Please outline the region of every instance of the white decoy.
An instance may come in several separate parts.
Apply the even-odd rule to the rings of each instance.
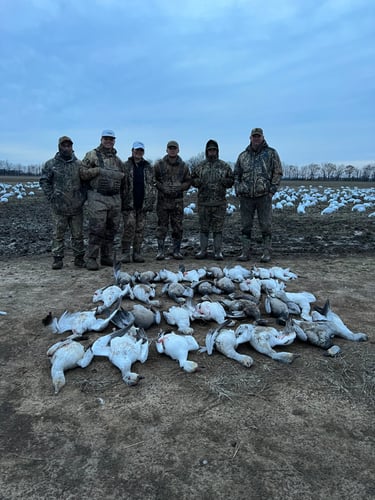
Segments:
[[[132,364],[138,361],[144,363],[148,357],[149,346],[147,338],[144,334],[143,330],[132,326],[101,337],[94,342],[91,348],[94,355],[107,357],[121,372],[123,381],[129,386],[136,385],[143,377],[136,373],[131,371]]]
[[[92,301],[95,303],[102,301],[104,304],[98,307],[98,313],[102,312],[107,308],[113,305],[117,301],[128,295],[131,299],[135,297],[134,296],[130,285],[128,284],[123,288],[116,285],[112,285],[102,288],[96,290],[93,295]]]
[[[333,322],[337,326],[337,331],[336,335],[350,341],[367,341],[368,339],[367,334],[361,332],[357,333],[352,332],[344,323],[340,317],[335,313],[331,309],[329,300],[328,299],[322,309],[321,307],[315,306],[316,311],[313,311],[312,316],[313,321],[325,320]]]
[[[187,359],[189,351],[199,350],[199,346],[193,335],[179,335],[173,332],[167,333],[161,331],[156,342],[156,349],[161,354],[166,354],[174,360],[178,361],[180,368],[189,373],[195,372],[199,365],[195,362]]]
[[[65,375],[64,372],[77,367],[85,368],[90,364],[94,356],[91,348],[86,349],[79,343],[73,339],[80,336],[73,335],[63,341],[57,342],[48,349],[47,355],[50,359],[51,365],[51,376],[55,394],[58,394],[59,392],[66,383]]]
[[[226,317],[226,313],[224,308],[219,302],[213,301],[204,301],[197,304],[193,313],[193,317],[196,319],[201,319],[207,321],[213,320],[219,324],[224,324]]]
[[[97,309],[86,311],[75,312],[71,313],[66,311],[58,318],[53,318],[50,327],[53,334],[61,334],[70,331],[74,334],[81,335],[86,332],[90,331],[94,331],[98,332],[104,330],[118,311],[118,306],[105,318],[100,318],[96,317]]]
[[[290,364],[299,355],[287,352],[278,352],[273,349],[274,346],[281,345],[289,345],[296,339],[296,333],[291,322],[288,322],[284,330],[280,331],[272,327],[262,326],[256,326],[248,324],[243,324],[238,327],[235,332],[241,339],[243,341],[248,341],[255,350],[277,361]]]
[[[253,363],[253,359],[251,356],[238,353],[236,350],[239,344],[249,341],[246,336],[236,335],[235,330],[226,328],[234,323],[230,321],[227,321],[223,324],[216,328],[209,330],[206,336],[206,346],[200,349],[200,352],[206,352],[210,356],[213,352],[214,348],[225,356],[238,362],[247,368],[251,367]]]
[[[195,318],[193,315],[194,311],[194,307],[187,303],[183,304],[185,305],[179,306],[171,306],[168,311],[163,311],[164,318],[169,325],[173,326],[177,326],[179,332],[187,335],[191,335],[194,331],[194,329],[190,327],[190,321]]]

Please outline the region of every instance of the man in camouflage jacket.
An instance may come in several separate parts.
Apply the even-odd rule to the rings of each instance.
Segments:
[[[200,232],[200,250],[196,255],[196,259],[203,259],[207,257],[207,251],[209,232],[211,229],[213,233],[214,260],[223,260],[222,247],[222,235],[226,212],[226,190],[234,185],[234,175],[230,165],[219,159],[219,148],[218,143],[214,140],[209,140],[206,145],[205,153],[206,159],[192,169],[192,185],[198,188],[198,209]]]
[[[85,155],[80,170],[81,179],[88,184],[88,201],[87,205],[89,218],[87,258],[86,266],[88,270],[99,270],[97,259],[101,253],[100,263],[104,266],[112,266],[114,255],[114,240],[121,223],[121,194],[123,190],[124,179],[123,164],[114,148],[115,134],[112,130],[103,130],[101,138],[101,142],[99,146]]]
[[[183,258],[181,251],[181,243],[183,231],[183,195],[184,191],[188,190],[191,184],[191,178],[189,168],[179,156],[179,144],[175,141],[169,141],[166,150],[167,154],[161,160],[157,161],[154,167],[154,171],[156,186],[158,192],[156,209],[158,218],[157,232],[158,250],[156,260],[163,260],[165,257],[165,240],[169,226],[171,224],[173,243],[173,257],[179,260]]]
[[[242,253],[238,260],[247,261],[250,257],[250,242],[254,216],[257,211],[263,243],[263,253],[261,257],[261,262],[269,262],[271,258],[272,214],[272,197],[278,189],[283,174],[280,159],[276,150],[268,146],[261,128],[254,128],[251,132],[249,146],[239,155],[234,169],[236,194],[240,199],[240,207],[242,231]]]
[[[63,266],[65,233],[69,227],[71,234],[71,243],[74,256],[74,265],[78,267],[84,267],[83,214],[83,205],[85,201],[85,193],[81,181],[79,171],[81,163],[74,154],[73,149],[73,142],[70,137],[64,136],[59,138],[58,143],[58,151],[54,158],[47,161],[42,170],[40,181],[40,185],[51,205],[53,222],[52,255],[54,259],[51,269],[61,269]]]
[[[122,256],[121,261],[126,263],[131,262],[130,249],[133,244],[133,262],[143,263],[144,259],[141,254],[141,248],[143,240],[146,217],[147,212],[151,212],[154,208],[156,194],[153,168],[149,162],[143,158],[145,150],[143,142],[137,142],[133,143],[132,154],[124,164],[125,179],[123,197],[123,214],[124,226],[122,240]]]

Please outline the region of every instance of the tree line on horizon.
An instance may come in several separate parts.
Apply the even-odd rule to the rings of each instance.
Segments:
[[[329,163],[313,163],[302,166],[291,165],[284,162],[282,164],[284,174],[282,179],[286,180],[317,181],[355,181],[368,182],[375,181],[375,163],[370,163],[367,165],[360,167],[349,165]],[[0,176],[23,176],[40,177],[43,164],[34,164],[28,165],[14,164],[6,160],[0,160]],[[191,170],[194,166],[202,161],[205,157],[203,152],[185,161]],[[235,162],[228,162],[233,168]]]

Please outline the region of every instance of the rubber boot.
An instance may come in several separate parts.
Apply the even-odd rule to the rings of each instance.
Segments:
[[[62,269],[63,267],[63,257],[56,257],[55,255],[52,265],[52,269],[57,270]]]
[[[237,261],[245,262],[249,260],[250,258],[251,245],[251,241],[249,237],[243,236],[242,239],[242,251],[241,255],[237,258]]]
[[[222,252],[222,233],[214,233],[214,242],[213,240],[214,248],[214,260],[220,261],[224,260],[224,258]]]
[[[158,246],[158,252],[156,258],[156,260],[164,260],[165,258],[165,243],[164,239],[159,239],[157,240]]]
[[[263,236],[263,253],[260,260],[262,263],[266,263],[271,261],[271,236],[269,235],[265,236]]]
[[[208,233],[202,233],[201,231],[200,236],[200,250],[195,256],[196,259],[203,259],[207,258],[208,237],[209,236]]]
[[[130,242],[126,242],[125,245],[123,242],[122,249],[121,262],[124,263],[129,263],[131,262],[130,249]]]
[[[83,255],[76,255],[74,261],[74,266],[77,267],[81,268],[85,267],[85,263]]]
[[[141,255],[141,245],[139,244],[135,244],[133,248],[133,262],[138,263],[144,263],[145,261],[145,260]]]
[[[96,259],[94,258],[88,258],[86,264],[86,268],[91,271],[95,271],[99,270],[99,266]]]
[[[101,249],[101,257],[100,262],[102,266],[111,267],[113,266],[113,245],[108,243],[106,243]]]
[[[181,244],[181,240],[174,240],[173,254],[173,258],[177,260],[181,260],[183,259],[183,255],[181,253],[180,248]]]

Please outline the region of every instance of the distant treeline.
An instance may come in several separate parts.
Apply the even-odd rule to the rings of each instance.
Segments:
[[[329,163],[311,164],[303,166],[296,166],[283,163],[283,179],[309,181],[326,181],[330,180],[341,181],[359,181],[366,182],[368,181],[375,182],[375,163],[366,165],[361,167],[356,167],[352,165],[348,165]],[[0,176],[23,176],[40,177],[43,165],[31,165],[25,166],[17,164],[13,164],[5,160],[0,160]],[[186,162],[190,168],[204,159],[204,153],[201,153],[191,158]],[[235,163],[231,163],[232,167]]]

